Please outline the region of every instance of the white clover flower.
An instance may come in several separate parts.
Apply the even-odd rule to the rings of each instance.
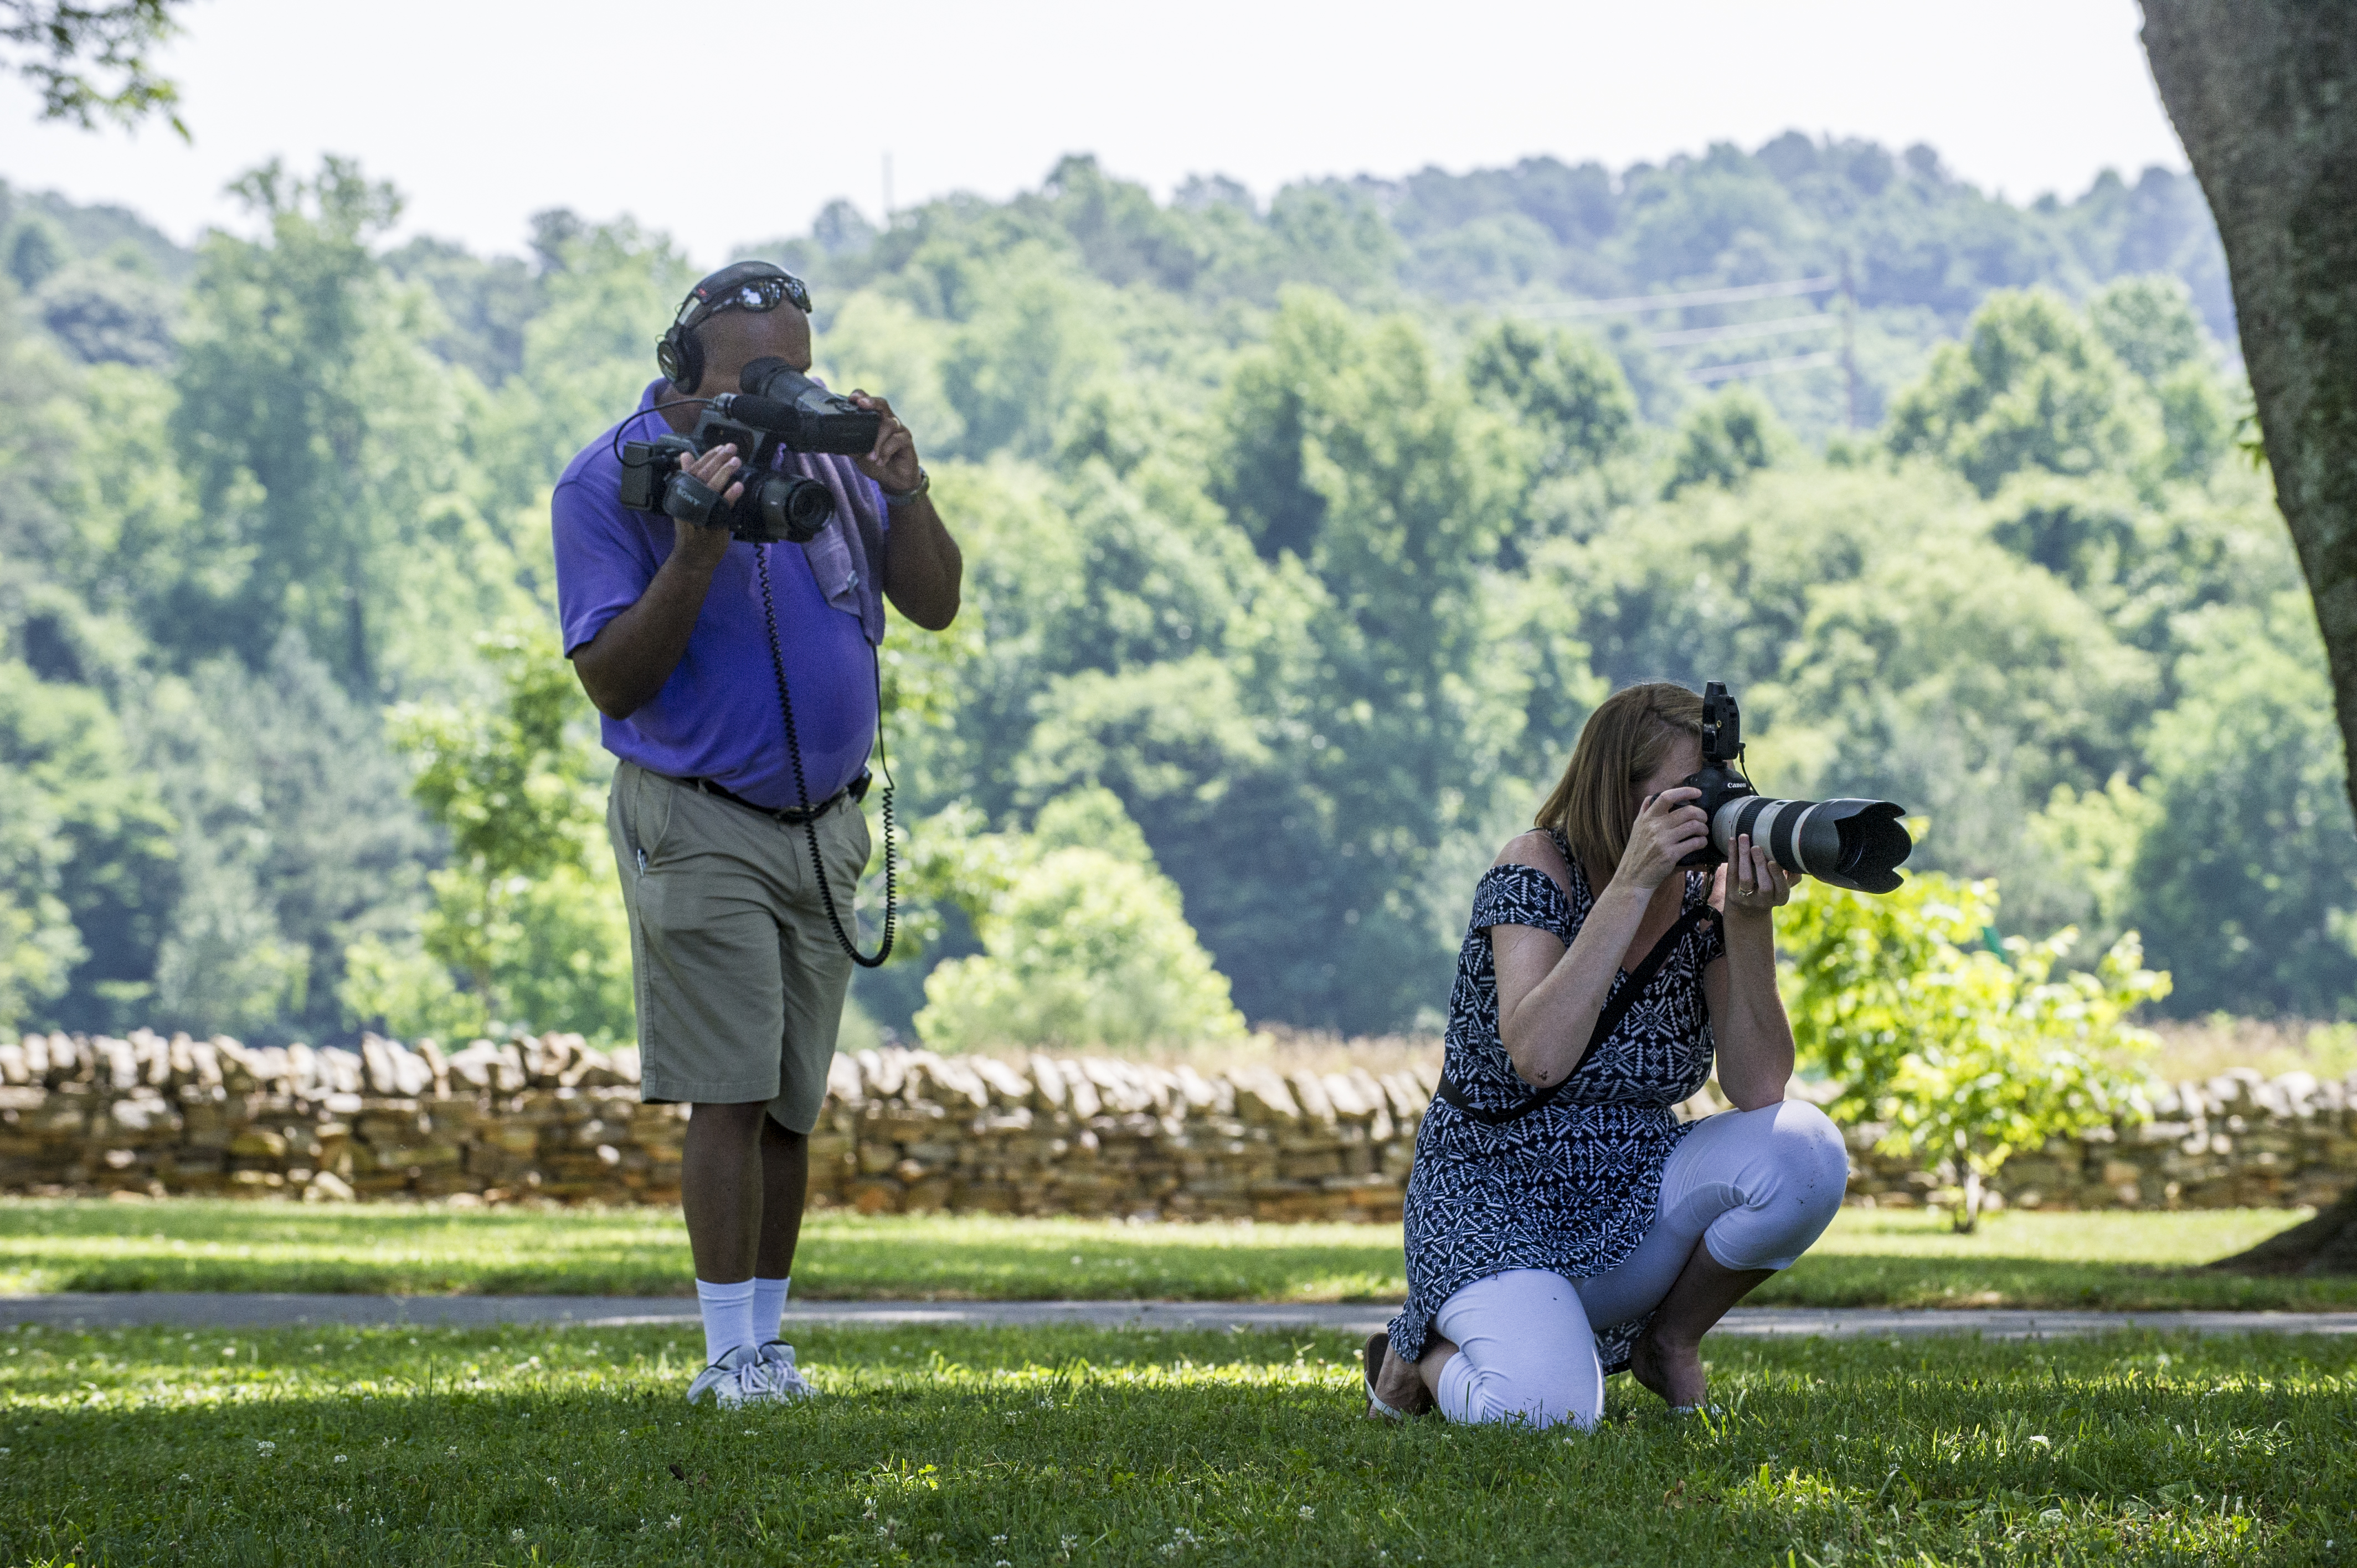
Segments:
[[[190,1474],[183,1472],[179,1475],[178,1478],[180,1482],[193,1483],[194,1478]]]
[[[674,1515],[669,1517],[666,1523],[666,1529],[676,1530],[680,1528],[682,1521],[681,1516]]]
[[[1003,1532],[990,1537],[990,1542],[994,1545],[1003,1545],[1008,1541],[1008,1536]]]
[[[276,1447],[275,1442],[266,1440],[257,1440],[255,1446],[258,1456],[267,1457],[274,1454]]]
[[[341,1455],[337,1455],[332,1457],[332,1465],[342,1465],[348,1463],[348,1456]]]
[[[1298,1517],[1304,1520],[1313,1520],[1315,1511],[1311,1506],[1304,1505],[1299,1509]]]
[[[510,1539],[511,1542],[521,1543],[526,1539],[525,1532],[521,1527],[511,1530]]]

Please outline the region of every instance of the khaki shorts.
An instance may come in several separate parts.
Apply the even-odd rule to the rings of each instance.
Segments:
[[[609,802],[608,827],[630,917],[643,1099],[650,1102],[770,1103],[770,1115],[792,1132],[809,1133],[819,1116],[853,963],[834,938],[811,865],[808,832],[625,762],[617,768]],[[854,891],[871,849],[868,829],[859,807],[845,797],[817,821],[818,841],[835,908],[849,929]]]

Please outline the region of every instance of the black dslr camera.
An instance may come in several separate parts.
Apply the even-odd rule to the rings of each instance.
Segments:
[[[824,483],[773,467],[779,451],[857,455],[873,450],[882,418],[828,391],[774,356],[752,361],[740,375],[741,392],[710,398],[691,435],[665,434],[652,441],[624,443],[619,499],[626,508],[672,516],[701,526],[721,527],[748,542],[804,542],[817,536],[833,515],[834,500]],[[734,478],[745,487],[734,504],[724,502],[720,491],[683,472],[681,464],[723,444],[734,444],[743,465]]]
[[[1813,803],[1761,797],[1743,771],[1739,709],[1723,682],[1706,683],[1703,726],[1703,768],[1682,782],[1702,792],[1695,804],[1704,811],[1709,826],[1708,843],[1680,864],[1692,866],[1722,865],[1729,858],[1738,837],[1747,835],[1787,872],[1804,873],[1836,886],[1873,893],[1887,893],[1902,885],[1896,869],[1911,854],[1911,839],[1903,823],[1904,809],[1895,803],[1846,798]]]

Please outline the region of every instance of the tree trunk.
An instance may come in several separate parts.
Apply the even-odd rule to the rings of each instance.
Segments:
[[[1964,1170],[1957,1208],[1952,1219],[1953,1230],[1959,1234],[1970,1234],[1975,1232],[1984,1199],[1984,1186],[1981,1174],[1970,1161],[1963,1161]]]
[[[2311,592],[2334,686],[2336,716],[2347,748],[2357,751],[2357,11],[2340,0],[2144,0],[2144,42],[2158,90],[2212,207],[2228,259],[2241,342],[2278,499]],[[2220,1266],[2299,1273],[2314,1263],[2330,1272],[2357,1272],[2357,1189],[2316,1219]]]

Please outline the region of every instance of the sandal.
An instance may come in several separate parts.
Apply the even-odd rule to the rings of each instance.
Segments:
[[[1375,1381],[1384,1362],[1389,1348],[1388,1334],[1379,1330],[1370,1337],[1362,1354],[1363,1380],[1369,1404],[1369,1417],[1398,1422],[1406,1420],[1422,1412],[1396,1409],[1386,1402],[1376,1393]]]

